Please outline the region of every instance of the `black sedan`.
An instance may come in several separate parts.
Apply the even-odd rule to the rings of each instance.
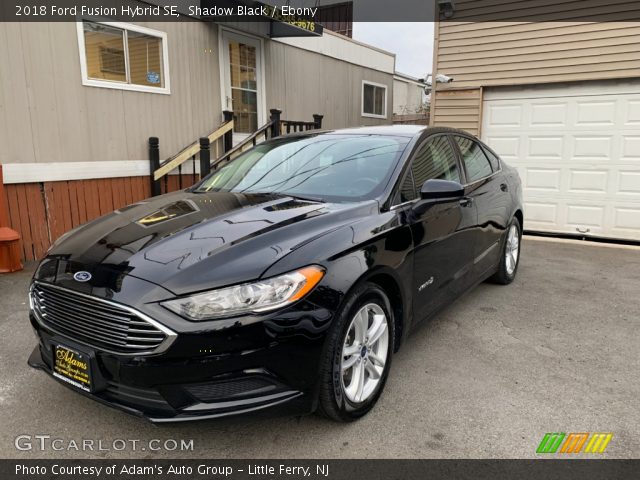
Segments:
[[[491,149],[466,132],[450,129],[401,126],[311,132],[272,139],[248,151],[188,189],[139,202],[77,228],[57,241],[36,271],[30,290],[30,320],[40,339],[28,362],[79,392],[117,408],[160,422],[211,418],[256,411],[302,413],[317,411],[335,420],[349,421],[368,413],[382,393],[394,355],[413,326],[486,278],[507,285],[517,274],[523,218],[520,178]]]

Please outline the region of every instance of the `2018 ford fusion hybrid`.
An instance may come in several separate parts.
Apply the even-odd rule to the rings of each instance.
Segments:
[[[413,326],[485,278],[507,285],[514,279],[518,268],[523,217],[520,180],[515,170],[503,163],[491,149],[467,133],[451,129],[398,126],[310,132],[271,139],[251,149],[187,189],[139,202],[79,227],[57,241],[37,269],[30,290],[30,320],[40,339],[28,362],[81,393],[112,406],[160,422],[211,418],[254,411],[302,413],[318,411],[335,420],[348,421],[364,415],[374,406],[385,385],[393,356]]]

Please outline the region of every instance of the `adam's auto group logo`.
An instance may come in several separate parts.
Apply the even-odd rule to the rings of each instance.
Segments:
[[[538,447],[535,453],[542,454],[552,454],[559,453],[566,454],[589,453],[604,453],[613,435],[612,433],[546,433]],[[584,451],[582,450],[585,445]]]

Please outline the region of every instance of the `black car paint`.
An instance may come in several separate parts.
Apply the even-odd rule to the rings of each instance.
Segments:
[[[280,195],[220,193],[196,193],[189,189],[140,202],[82,226],[53,247],[34,275],[34,281],[49,283],[134,307],[179,334],[168,350],[160,355],[124,356],[87,349],[104,388],[91,394],[92,398],[159,422],[214,417],[282,406],[287,413],[305,413],[316,409],[320,363],[333,316],[350,290],[364,279],[379,283],[389,295],[397,324],[396,350],[415,322],[428,317],[448,302],[495,271],[504,234],[512,217],[522,212],[520,183],[515,170],[505,165],[490,177],[466,186],[464,198],[413,201],[394,206],[395,194],[417,145],[429,136],[464,132],[446,129],[380,127],[348,131],[352,133],[404,135],[411,138],[384,192],[377,199],[354,203],[320,203]],[[304,299],[288,307],[270,313],[199,322],[188,321],[164,308],[158,302],[179,296],[282,274],[313,263],[327,268],[321,283]],[[265,378],[277,386],[273,395],[225,399],[219,402],[198,402],[184,387],[251,377]],[[59,336],[31,315],[31,322],[41,338],[30,359],[30,365],[51,372],[51,345],[58,341],[74,347],[74,340]],[[180,213],[168,220],[156,213],[180,202]],[[88,283],[75,282],[72,275],[84,269],[94,276]],[[458,168],[464,173],[459,157]]]

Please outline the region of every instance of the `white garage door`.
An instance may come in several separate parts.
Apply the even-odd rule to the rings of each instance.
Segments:
[[[636,240],[640,240],[640,81],[612,83],[564,85],[553,87],[518,88],[486,90],[484,96],[482,138],[508,163],[518,168],[523,182],[525,207],[525,229],[541,231]]]

